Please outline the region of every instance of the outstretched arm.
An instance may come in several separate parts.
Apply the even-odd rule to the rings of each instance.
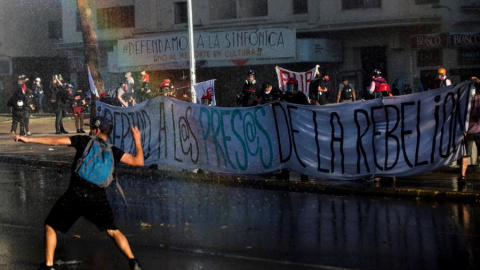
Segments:
[[[31,137],[19,136],[15,136],[14,139],[16,142],[31,143],[47,145],[64,145],[68,146],[72,144],[71,143],[70,137]]]
[[[141,134],[138,128],[139,127],[131,127],[131,130],[133,138],[135,145],[135,156],[132,155],[128,153],[125,153],[122,157],[120,161],[125,164],[139,167],[144,166],[144,155],[141,143]]]

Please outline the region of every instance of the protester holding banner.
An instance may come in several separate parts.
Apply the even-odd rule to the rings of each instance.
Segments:
[[[318,80],[317,92],[316,105],[325,105],[329,103],[327,98],[328,90],[329,74],[327,73],[323,73],[325,74],[322,74],[319,81]]]
[[[256,106],[258,103],[258,98],[261,90],[260,89],[255,78],[255,73],[253,70],[249,70],[247,74],[247,79],[245,83],[241,92],[237,94],[236,101],[237,101],[237,105],[241,105],[243,107]]]

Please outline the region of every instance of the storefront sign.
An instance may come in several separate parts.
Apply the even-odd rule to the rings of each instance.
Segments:
[[[480,32],[475,32],[477,33],[450,33],[449,38],[449,46],[455,48],[480,48]]]
[[[294,58],[296,51],[296,35],[294,30],[285,28],[270,28],[268,29],[260,29],[217,32],[204,32],[196,33],[194,39],[195,60],[229,60],[268,58]],[[117,65],[120,67],[162,64],[167,63],[189,61],[188,34],[185,32],[174,34],[143,38],[120,40],[118,42]]]
[[[430,34],[413,36],[411,39],[412,48],[414,49],[431,48],[446,48],[447,46],[447,34],[445,33],[437,33],[435,34]]]

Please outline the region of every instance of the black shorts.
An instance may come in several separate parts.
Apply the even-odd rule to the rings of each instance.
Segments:
[[[463,157],[468,157],[472,156],[473,148],[473,143],[475,143],[477,148],[477,153],[480,152],[480,134],[478,133],[474,134],[467,134],[465,138],[466,155]]]
[[[83,216],[89,221],[97,226],[101,231],[109,229],[114,230],[118,229],[114,222],[114,216],[104,189],[98,188],[95,192],[75,191],[70,189],[59,198],[51,210],[45,221],[45,224],[50,226],[55,230],[65,233],[70,229],[79,217]]]

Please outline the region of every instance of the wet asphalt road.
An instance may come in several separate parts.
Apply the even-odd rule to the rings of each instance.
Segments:
[[[379,198],[357,198],[252,189],[193,182],[185,179],[154,179],[150,177],[138,178],[132,175],[121,175],[120,180],[127,197],[127,207],[113,186],[108,189],[119,227],[129,240],[135,254],[146,269],[343,269],[480,269],[480,205],[452,204]],[[69,179],[69,170],[62,168],[46,168],[0,163],[0,269],[35,269],[43,260],[43,221],[55,201],[66,189]],[[127,262],[109,238],[82,218],[67,234],[59,234],[56,256],[61,269],[128,269]]]

